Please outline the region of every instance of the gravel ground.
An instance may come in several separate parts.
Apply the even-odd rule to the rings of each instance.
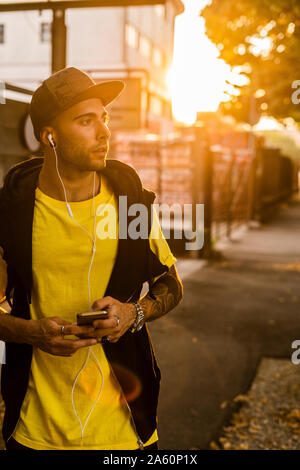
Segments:
[[[240,404],[240,409],[233,414],[230,424],[224,427],[220,437],[215,441],[211,442],[210,449],[234,450],[300,450],[300,366],[294,365],[289,359],[282,359],[262,358],[257,374],[249,391],[246,395],[237,396],[231,405]],[[222,406],[229,406],[225,402]]]

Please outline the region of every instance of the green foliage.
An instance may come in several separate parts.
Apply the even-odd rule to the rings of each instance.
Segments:
[[[282,154],[291,158],[298,161],[300,160],[300,147],[296,145],[294,140],[290,135],[285,135],[282,131],[272,130],[266,130],[264,131],[259,131],[258,133],[264,136],[266,144],[274,148],[278,148],[281,150]]]
[[[241,94],[236,99],[233,95],[230,105],[223,103],[220,109],[226,114],[231,114],[240,121],[249,122],[250,116],[255,116],[250,111],[250,106],[257,111],[254,121],[260,117],[262,103],[269,115],[279,119],[291,117],[300,123],[300,104],[294,104],[291,100],[292,94],[295,90],[291,87],[294,80],[300,80],[300,63],[299,59],[300,41],[300,0],[214,0],[201,12],[206,21],[206,31],[208,36],[217,46],[220,51],[220,57],[233,67],[240,66],[243,74],[249,78],[250,84],[240,88]],[[258,50],[256,41],[263,41],[269,45],[265,51]],[[257,90],[265,90],[265,95],[257,99],[252,98]]]

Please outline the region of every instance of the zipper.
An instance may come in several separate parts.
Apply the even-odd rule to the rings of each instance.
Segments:
[[[111,370],[113,375],[121,390],[121,392],[127,407],[129,411],[132,423],[138,440],[137,441],[140,450],[144,450],[144,444],[140,437],[138,433],[131,409],[126,399],[125,395],[121,386],[118,380],[110,363],[109,362],[110,368]]]

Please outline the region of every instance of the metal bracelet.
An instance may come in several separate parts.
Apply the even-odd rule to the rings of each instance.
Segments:
[[[130,329],[130,330],[133,334],[136,330],[138,323],[141,319],[144,319],[144,313],[139,302],[133,302],[134,307],[135,306],[137,313],[134,321]]]

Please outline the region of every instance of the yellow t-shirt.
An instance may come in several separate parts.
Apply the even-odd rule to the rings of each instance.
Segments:
[[[129,410],[124,402],[121,389],[111,369],[101,344],[97,344],[89,348],[81,348],[71,357],[54,356],[34,347],[28,387],[21,409],[20,418],[13,436],[17,441],[25,446],[38,450],[47,449],[131,450],[138,449],[137,438],[130,416]],[[88,273],[91,261],[92,249],[92,241],[86,233],[72,221],[67,211],[65,202],[51,198],[36,188],[36,196],[33,225],[32,252],[33,285],[30,312],[33,319],[56,316],[76,323],[76,313],[89,311]],[[118,228],[118,223],[105,224],[111,216],[111,207],[117,208],[117,201],[106,179],[102,177],[100,193],[95,197],[96,221],[96,251],[90,275],[90,287],[91,303],[103,297],[116,259],[118,242],[117,236],[108,238],[101,237],[101,228],[111,233],[112,227]],[[157,215],[153,220],[150,238],[150,245],[153,252],[157,254],[161,262],[169,267],[176,261],[160,229]],[[75,221],[93,234],[94,219],[92,199],[84,201],[70,203]],[[156,430],[145,445],[150,445],[158,439]],[[95,402],[97,402],[87,422],[87,418]],[[80,435],[83,427],[83,439]],[[155,232],[158,236],[151,235]]]

